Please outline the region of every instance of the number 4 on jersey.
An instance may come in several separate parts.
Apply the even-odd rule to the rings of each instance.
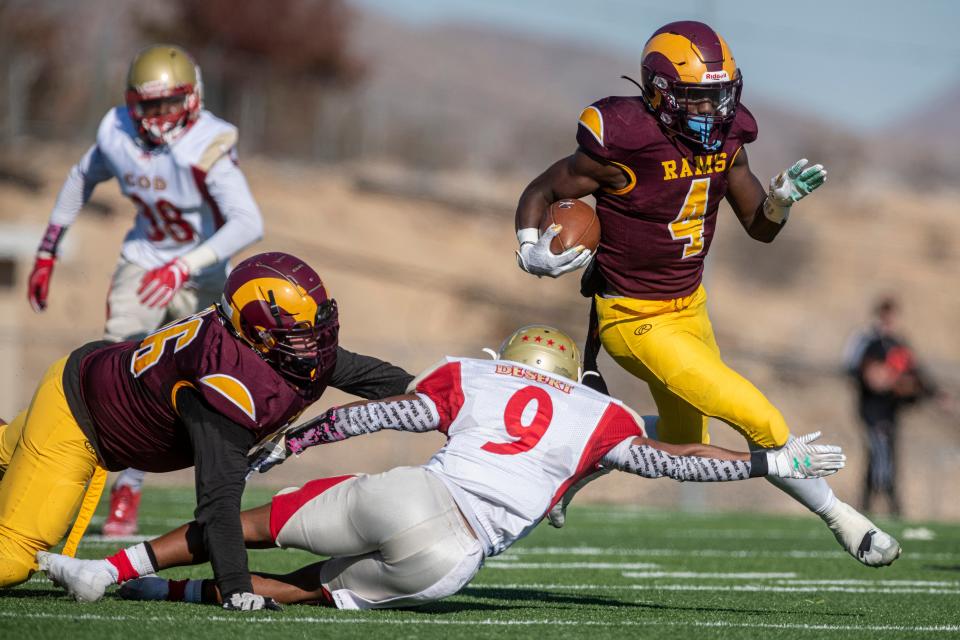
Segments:
[[[668,226],[671,237],[675,240],[682,240],[686,243],[683,248],[683,259],[699,254],[704,250],[703,231],[705,214],[707,209],[710,178],[694,179],[678,215]]]

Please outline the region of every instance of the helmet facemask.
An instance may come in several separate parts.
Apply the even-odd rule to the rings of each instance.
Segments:
[[[170,144],[189,126],[192,120],[192,112],[196,111],[200,102],[196,93],[185,88],[158,98],[144,98],[142,94],[132,90],[127,93],[127,103],[131,118],[137,125],[142,139],[154,146]]]
[[[721,148],[735,118],[742,88],[742,79],[738,69],[732,81],[709,83],[690,83],[673,81],[644,66],[642,76],[645,102],[664,127],[685,140],[709,152],[716,151]]]
[[[279,324],[270,328],[258,327],[245,328],[244,333],[249,336],[254,346],[274,368],[286,378],[298,384],[313,382],[322,374],[331,374],[336,360],[339,325],[336,301],[332,299],[326,300],[318,306],[316,317],[312,323],[302,321],[291,325],[285,325],[291,318],[277,306],[271,290],[271,311]]]

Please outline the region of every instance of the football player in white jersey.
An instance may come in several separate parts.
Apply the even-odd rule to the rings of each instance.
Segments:
[[[701,444],[671,445],[646,438],[643,419],[620,402],[578,383],[580,360],[574,341],[556,329],[537,324],[519,329],[503,344],[496,360],[446,358],[413,381],[407,395],[330,409],[322,416],[281,433],[251,455],[251,471],[262,471],[311,446],[385,429],[419,432],[440,430],[449,440],[424,466],[398,468],[376,475],[353,475],[319,479],[277,494],[271,503],[242,513],[245,542],[255,548],[276,546],[302,549],[331,558],[285,575],[255,575],[253,586],[262,601],[250,602],[250,608],[263,608],[276,602],[324,604],[344,609],[392,608],[424,604],[456,593],[472,579],[487,557],[497,555],[528,534],[573,484],[602,467],[653,478],[666,476],[680,480],[720,481],[762,476],[803,478],[827,476],[842,467],[845,459],[838,447],[809,444],[818,434],[800,437],[782,450],[741,453]],[[118,566],[144,577],[161,569],[206,561],[196,524],[192,522],[157,539],[122,550],[110,560],[82,560],[46,554],[40,564],[50,577],[81,601],[99,600],[108,585],[118,582]],[[219,596],[212,581],[138,578],[121,587],[121,595],[135,599],[218,602]]]
[[[143,50],[132,60],[127,77],[126,104],[111,109],[100,122],[95,142],[68,174],[59,194],[29,277],[28,299],[38,313],[47,308],[48,292],[60,242],[98,183],[116,178],[123,194],[133,202],[138,215],[125,237],[108,294],[104,339],[112,341],[139,339],[169,320],[191,314],[216,302],[222,292],[230,257],[263,237],[262,216],[236,160],[237,128],[203,109],[201,71],[186,51],[173,45],[154,45]],[[111,510],[103,532],[108,535],[135,534],[143,472],[128,469],[119,476],[111,492]]]

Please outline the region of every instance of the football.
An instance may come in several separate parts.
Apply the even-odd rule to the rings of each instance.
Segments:
[[[551,241],[551,251],[555,254],[559,254],[570,248],[581,245],[592,251],[597,249],[600,239],[600,225],[599,220],[593,208],[580,200],[572,199],[565,199],[552,203],[541,220],[540,229],[541,234],[552,225],[557,224],[562,225],[562,231]]]

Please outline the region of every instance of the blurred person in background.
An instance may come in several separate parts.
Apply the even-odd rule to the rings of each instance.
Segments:
[[[901,513],[901,504],[896,485],[897,449],[899,425],[899,414],[902,408],[936,396],[945,407],[949,402],[947,396],[940,392],[931,379],[920,366],[900,331],[899,303],[893,296],[880,298],[875,306],[873,323],[868,330],[855,334],[848,342],[845,355],[845,364],[856,385],[858,415],[865,429],[868,458],[862,494],[862,509],[869,511],[876,493],[887,497],[890,514],[898,518]]]
[[[708,421],[712,416],[739,431],[753,448],[779,449],[794,440],[784,416],[758,388],[723,362],[706,308],[707,295],[702,282],[704,262],[714,236],[720,201],[726,199],[748,236],[760,242],[771,243],[785,227],[793,205],[824,184],[827,171],[802,159],[771,179],[766,189],[751,169],[745,147],[758,137],[758,125],[741,101],[742,75],[726,42],[708,24],[682,20],[662,26],[647,41],[642,54],[639,95],[606,97],[584,108],[578,122],[576,152],[552,165],[525,188],[516,210],[519,267],[532,275],[557,277],[591,263],[582,280],[581,292],[592,300],[584,367],[594,371],[600,344],[619,365],[648,384],[660,416],[652,437],[671,443],[709,443]],[[768,478],[776,486],[820,517],[849,554],[867,566],[886,566],[900,556],[900,544],[848,504],[839,500],[824,479]],[[554,255],[549,246],[558,229],[538,230],[545,210],[556,200],[594,195],[602,234],[595,258],[582,245]],[[605,391],[602,378],[595,376],[586,383]]]
[[[100,123],[95,142],[70,172],[58,196],[29,277],[28,298],[34,310],[41,313],[47,306],[50,282],[62,238],[98,184],[116,177],[123,194],[133,202],[138,213],[125,238],[108,293],[104,339],[112,341],[139,340],[166,322],[188,315],[216,303],[223,289],[230,258],[262,237],[264,221],[237,162],[238,128],[203,109],[201,73],[191,56],[179,46],[153,45],[139,52],[131,63],[127,76],[126,103],[110,110]],[[118,476],[111,491],[110,512],[102,532],[109,536],[134,535],[144,473],[130,468]]]

